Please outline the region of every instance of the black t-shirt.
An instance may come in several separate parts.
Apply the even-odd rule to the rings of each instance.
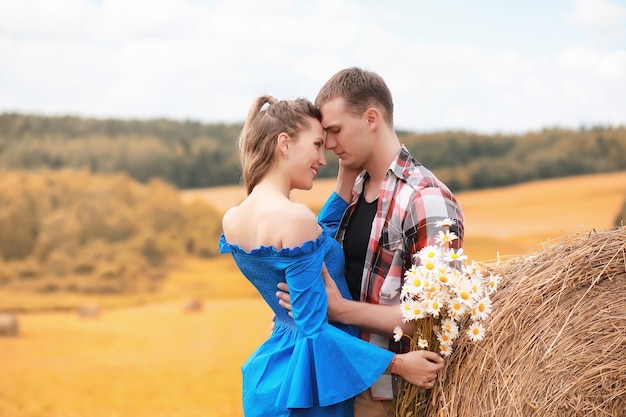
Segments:
[[[372,225],[377,211],[378,199],[370,203],[366,202],[363,194],[361,194],[354,211],[350,218],[343,241],[343,245],[345,257],[345,274],[350,292],[354,300],[360,300],[360,293],[362,276]]]

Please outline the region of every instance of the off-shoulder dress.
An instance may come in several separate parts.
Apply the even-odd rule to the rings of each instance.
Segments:
[[[340,244],[333,238],[347,204],[336,194],[332,194],[317,218],[323,230],[320,237],[294,248],[276,249],[267,245],[248,251],[228,242],[222,234],[220,241],[220,253],[231,253],[243,275],[252,283],[275,314],[275,324],[270,336],[247,360],[242,367],[243,383],[243,407],[245,417],[268,416],[338,416],[353,417],[352,398],[372,385],[387,369],[393,357],[393,353],[359,339],[357,328],[329,323],[327,319],[328,303],[321,271],[324,262],[345,298],[351,298],[344,276],[344,254]],[[288,311],[279,305],[276,294],[278,282],[288,282],[292,306],[293,318],[288,315]]]

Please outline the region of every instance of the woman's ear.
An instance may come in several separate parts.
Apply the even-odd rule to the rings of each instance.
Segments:
[[[288,154],[290,138],[286,133],[280,133],[277,139],[277,145],[281,156],[287,158]]]

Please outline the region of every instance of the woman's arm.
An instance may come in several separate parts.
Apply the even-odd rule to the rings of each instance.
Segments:
[[[338,228],[343,215],[352,198],[352,190],[354,182],[360,171],[353,170],[343,167],[340,160],[340,166],[334,191],[325,203],[318,216],[318,221],[326,226],[330,235],[334,236]]]
[[[337,178],[334,190],[342,199],[348,203],[352,202],[352,192],[354,185],[355,181],[358,176],[362,171],[361,169],[354,169],[348,168],[344,166],[341,160],[339,160],[339,166]]]
[[[328,317],[330,322],[338,322],[347,325],[353,325],[365,331],[382,335],[390,338],[393,337],[394,327],[399,326],[402,328],[404,333],[411,334],[415,331],[415,321],[404,322],[401,310],[398,305],[385,305],[364,303],[343,298],[334,280],[324,265],[322,269],[322,273],[325,283],[328,300]],[[279,299],[279,304],[288,310],[292,309],[288,285],[285,283],[279,283],[276,295]]]

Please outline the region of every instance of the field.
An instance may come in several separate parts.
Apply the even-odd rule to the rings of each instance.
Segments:
[[[163,289],[151,298],[124,300],[89,299],[106,306],[99,318],[82,319],[72,312],[20,314],[21,335],[16,338],[0,338],[0,417],[233,417],[242,415],[240,403],[240,364],[270,333],[271,313],[238,272],[227,256],[210,261],[189,260],[180,271],[172,275]],[[523,184],[518,186],[457,194],[466,214],[466,251],[473,260],[491,261],[500,257],[532,252],[551,240],[567,234],[609,229],[626,196],[626,172],[613,174],[586,176]],[[182,192],[183,199],[202,198],[212,202],[222,211],[235,204],[245,195],[241,186]],[[77,301],[30,295],[0,292],[0,307],[27,305],[31,307]],[[325,180],[317,182],[312,192],[294,194],[294,198],[318,209],[332,188],[332,181]],[[205,300],[202,312],[185,313],[182,306],[190,296]]]
[[[580,233],[594,229],[603,230],[611,226],[626,196],[626,172],[564,178],[526,183],[509,187],[457,193],[466,217],[466,250],[475,260],[490,260],[500,256],[520,254],[536,250],[538,245],[565,234]],[[201,198],[210,202],[222,211],[236,204],[246,196],[243,187],[217,187],[213,189],[185,191],[182,196],[186,200]],[[295,191],[291,198],[318,209],[332,191],[335,180],[324,179],[316,182],[312,191]]]

